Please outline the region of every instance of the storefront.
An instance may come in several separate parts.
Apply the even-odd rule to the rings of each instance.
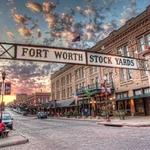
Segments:
[[[91,88],[87,87],[83,87],[85,88],[80,89],[77,93],[79,99],[78,102],[79,108],[79,112],[81,115],[88,116],[99,116],[104,112],[102,111],[106,111],[106,109],[112,111],[113,107],[112,105],[113,89],[101,87],[95,87]]]

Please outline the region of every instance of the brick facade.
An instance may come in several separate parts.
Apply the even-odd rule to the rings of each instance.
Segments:
[[[95,84],[97,82],[99,85],[104,82],[104,76],[108,77],[106,82],[108,83],[109,79],[113,81],[113,86],[115,90],[115,97],[117,104],[117,109],[126,109],[128,106],[130,114],[132,109],[134,114],[138,113],[145,114],[145,115],[150,114],[149,96],[144,96],[144,90],[148,94],[150,83],[149,76],[148,72],[139,70],[120,69],[116,68],[96,67],[83,66],[75,65],[66,65],[51,76],[52,88],[52,99],[60,100],[67,99],[71,98],[76,91],[83,86],[87,86],[91,84]],[[110,33],[108,37],[98,42],[95,46],[90,49],[92,51],[96,51],[102,53],[106,53],[137,58],[144,58],[142,55],[145,45],[150,46],[150,6],[148,6],[146,10],[138,16],[127,21],[125,25],[118,29]],[[70,73],[71,79],[69,83],[67,83],[67,77]],[[131,104],[130,100],[134,100],[133,107]],[[67,94],[67,91],[71,93]],[[79,79],[78,77],[77,73],[79,75]],[[134,109],[130,108],[134,107]]]

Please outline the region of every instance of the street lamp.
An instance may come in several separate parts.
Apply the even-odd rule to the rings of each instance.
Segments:
[[[109,114],[108,105],[107,100],[108,102],[108,96],[107,95],[108,93],[106,85],[107,79],[107,77],[105,75],[104,77],[103,80],[104,78],[104,83],[105,95],[106,101],[105,99],[106,102],[105,103],[106,117],[106,118],[108,122],[111,121],[110,118]]]
[[[1,93],[2,97],[1,104],[1,118],[2,120],[2,116],[3,102],[3,98],[5,90],[5,86],[4,82],[5,80],[6,74],[3,70],[2,75],[2,84]]]

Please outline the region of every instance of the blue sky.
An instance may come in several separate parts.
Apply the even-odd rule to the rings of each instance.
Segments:
[[[29,0],[31,1],[23,0],[0,0],[0,42],[11,42],[15,43],[36,44],[52,46],[66,47],[75,48],[73,47],[84,49],[89,48],[93,46],[99,41],[108,36],[110,32],[117,29],[125,24],[125,22],[131,18],[136,16],[146,9],[147,6],[150,5],[150,0],[44,0]],[[27,92],[41,91],[41,89],[46,90],[50,90],[50,74],[62,65],[61,64],[41,63],[9,61],[4,60],[0,62],[0,71],[5,69],[8,74],[9,74],[7,80],[11,79],[13,89],[12,93]],[[80,34],[80,41],[76,42],[72,42],[73,39]],[[48,11],[44,10],[45,3],[49,7]],[[23,22],[21,18],[25,19]]]

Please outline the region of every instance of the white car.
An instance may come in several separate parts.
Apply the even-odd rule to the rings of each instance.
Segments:
[[[2,116],[2,121],[6,126],[7,127],[12,130],[13,130],[13,119],[9,113],[3,113]]]

